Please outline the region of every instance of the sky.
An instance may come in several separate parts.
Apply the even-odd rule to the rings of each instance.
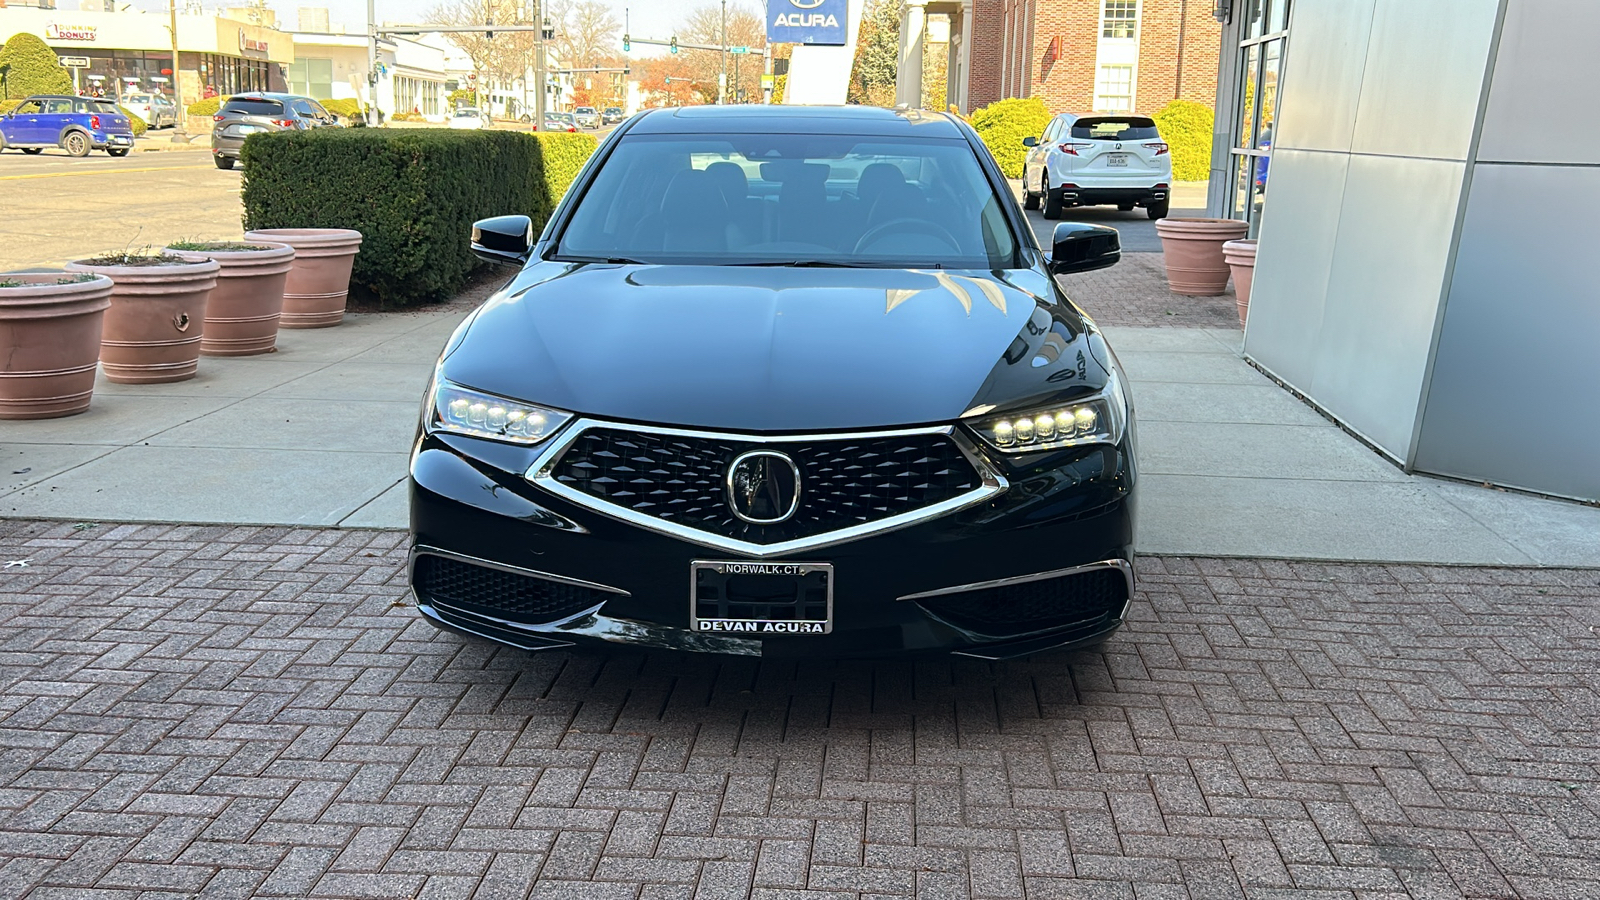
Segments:
[[[626,9],[629,32],[634,36],[666,39],[670,37],[674,25],[687,11],[711,0],[605,0],[614,10],[620,23]],[[347,31],[358,32],[365,26],[366,0],[268,0],[268,5],[277,12],[281,26],[292,30],[298,21],[297,9],[301,7],[325,7],[329,9],[330,20],[335,27],[342,25]],[[375,0],[375,15],[379,22],[420,23],[426,14],[440,0]],[[137,0],[148,11],[166,11],[169,5],[161,0]],[[635,45],[631,56],[655,55],[666,51]],[[233,5],[223,0],[204,0],[207,7]],[[764,0],[746,0],[748,6],[765,6]]]

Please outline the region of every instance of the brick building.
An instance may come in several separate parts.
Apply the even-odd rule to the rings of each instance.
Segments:
[[[1039,96],[1052,112],[1129,111],[1151,114],[1176,97],[1209,105],[1215,102],[1221,25],[1214,19],[1215,0],[972,0],[965,107],[974,109],[1007,97]]]

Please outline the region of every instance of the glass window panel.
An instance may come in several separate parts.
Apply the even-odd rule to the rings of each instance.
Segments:
[[[1249,39],[1260,37],[1263,33],[1266,0],[1243,0],[1242,7],[1240,13],[1244,18],[1242,22],[1241,32]]]
[[[1263,58],[1259,109],[1259,124],[1254,145],[1258,149],[1266,149],[1271,147],[1273,125],[1276,118],[1281,57],[1284,41],[1279,39],[1266,42],[1263,46]]]
[[[1117,39],[1132,39],[1136,37],[1137,15],[1137,0],[1104,0],[1103,7],[1102,37]]]
[[[1246,155],[1236,155],[1233,177],[1233,195],[1230,199],[1231,217],[1235,219],[1246,219],[1249,210],[1252,191],[1251,182],[1254,158]]]
[[[1276,33],[1284,30],[1288,23],[1288,9],[1290,0],[1273,0],[1267,20],[1266,33]]]
[[[1132,110],[1132,65],[1104,65],[1099,67],[1097,80],[1095,106],[1096,111],[1124,112]]]
[[[1259,77],[1259,45],[1252,45],[1244,50],[1244,63],[1242,67],[1241,96],[1239,105],[1240,117],[1235,131],[1239,147],[1248,148],[1252,145],[1255,132],[1255,114]]]
[[[1250,205],[1248,237],[1253,238],[1257,237],[1265,203],[1267,182],[1271,158],[1267,156],[1251,157],[1250,173],[1252,182],[1250,194],[1251,198]]]

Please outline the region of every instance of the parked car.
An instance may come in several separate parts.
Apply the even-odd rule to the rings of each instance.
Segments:
[[[621,108],[615,107],[607,107],[601,113],[601,121],[602,125],[616,124],[622,122],[626,117],[624,112]]]
[[[50,147],[59,147],[75,158],[85,156],[92,150],[103,150],[113,157],[126,156],[135,144],[130,120],[120,112],[112,101],[62,95],[35,95],[27,98],[14,109],[0,118],[0,150],[15,148],[27,154],[37,154]]]
[[[214,123],[211,141],[214,163],[221,169],[232,169],[245,139],[251,134],[287,130],[302,130],[324,127],[339,127],[339,121],[315,100],[305,96],[281,93],[251,92],[230,96],[213,117]]]
[[[121,106],[143,119],[151,129],[174,127],[178,124],[177,108],[171,100],[163,95],[150,93],[124,95]]]
[[[948,652],[994,659],[1102,641],[1120,626],[1131,598],[1137,463],[1128,382],[1104,335],[1062,292],[1053,276],[1111,266],[1121,253],[1114,229],[1062,222],[1046,256],[976,131],[954,115],[869,108],[737,106],[660,109],[632,117],[567,192],[543,229],[521,214],[477,221],[470,239],[476,256],[518,269],[511,282],[458,326],[436,366],[410,462],[411,584],[420,614],[436,626],[534,651],[593,640],[782,658]]]
[[[578,130],[574,122],[562,118],[560,113],[546,113],[540,130],[544,131],[565,132],[574,132]]]
[[[452,113],[448,124],[451,129],[463,129],[472,130],[490,128],[490,122],[477,107],[459,107]]]
[[[573,112],[576,124],[584,128],[598,128],[601,123],[600,114],[592,107],[585,106],[583,107],[577,107]]]
[[[1026,209],[1041,209],[1045,219],[1058,219],[1068,207],[1113,204],[1125,212],[1143,206],[1151,220],[1168,216],[1172,175],[1171,159],[1168,144],[1162,140],[1155,121],[1147,117],[1118,114],[1075,115],[1065,114],[1053,118],[1040,137],[1026,137],[1022,144],[1030,149],[1025,161],[1023,177],[1024,205]]]

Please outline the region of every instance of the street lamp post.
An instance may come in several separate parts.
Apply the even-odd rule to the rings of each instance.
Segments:
[[[721,69],[719,77],[719,87],[718,100],[719,104],[727,104],[727,49],[726,10],[727,0],[721,0],[721,24],[720,28],[721,34],[720,42],[722,46],[721,59]]]
[[[177,122],[172,139],[173,142],[187,142],[186,124],[187,114],[184,103],[179,62],[179,39],[176,0],[170,0],[170,21],[172,56],[172,73],[173,101],[177,111],[176,116]]]

